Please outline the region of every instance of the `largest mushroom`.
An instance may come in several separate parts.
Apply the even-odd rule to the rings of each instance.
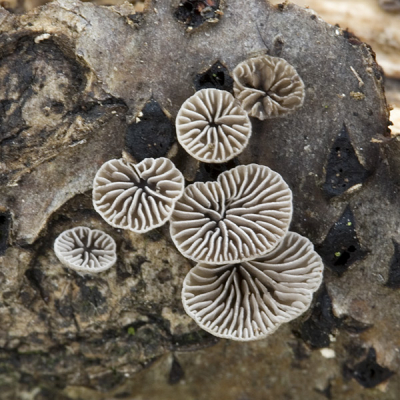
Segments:
[[[240,166],[220,174],[216,182],[196,183],[188,186],[182,197],[177,203],[171,218],[170,230],[173,241],[182,254],[194,261],[211,264],[234,263],[253,259],[261,256],[272,250],[287,233],[292,215],[292,193],[288,186],[279,174],[264,166],[255,164]]]
[[[265,256],[251,261],[217,266],[199,264],[188,273],[184,281],[182,293],[182,299],[185,310],[202,328],[216,336],[241,341],[245,341],[261,339],[274,332],[281,324],[294,319],[307,310],[311,303],[313,294],[318,288],[322,282],[323,263],[318,254],[314,251],[312,243],[307,239],[295,233],[289,232],[276,248]]]

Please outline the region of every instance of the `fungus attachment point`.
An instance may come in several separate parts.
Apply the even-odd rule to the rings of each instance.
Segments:
[[[171,217],[176,201],[183,195],[184,185],[184,179],[182,174],[168,158],[146,158],[137,165],[127,162],[123,159],[117,159],[111,160],[102,165],[95,177],[93,187],[93,203],[96,210],[109,224],[116,228],[127,229],[139,233],[143,233],[162,225]]]
[[[184,281],[182,293],[183,304],[186,312],[205,330],[216,336],[241,341],[248,341],[261,339],[274,332],[281,324],[296,318],[308,309],[311,303],[313,294],[322,283],[323,267],[322,260],[314,250],[311,241],[295,233],[289,232],[274,250],[262,258],[236,264],[217,266],[199,264],[190,271]]]
[[[233,72],[234,84],[234,95],[241,103],[243,108],[247,111],[250,116],[255,117],[261,120],[277,117],[287,114],[301,107],[303,103],[305,94],[304,83],[294,68],[284,59],[265,55],[249,59],[237,65]]]
[[[96,273],[104,271],[112,267],[115,263],[117,258],[116,253],[116,244],[112,237],[105,233],[99,230],[95,230],[85,227],[80,226],[65,231],[58,236],[54,244],[54,250],[56,255],[62,264],[78,272],[91,273]]]
[[[204,89],[197,92],[191,97],[184,102],[179,111],[176,120],[176,128],[178,140],[184,149],[193,157],[200,161],[208,163],[223,163],[233,158],[242,152],[247,145],[251,134],[251,124],[248,116],[239,103],[229,92],[216,89]]]
[[[198,262],[213,264],[222,264],[240,262],[262,256],[274,248],[287,232],[290,223],[292,212],[292,195],[291,191],[280,175],[267,167],[255,164],[240,166],[222,173],[218,177],[217,181],[203,183],[197,182],[187,187],[181,199],[177,202],[175,210],[171,218],[170,230],[172,239],[180,252],[185,256]]]

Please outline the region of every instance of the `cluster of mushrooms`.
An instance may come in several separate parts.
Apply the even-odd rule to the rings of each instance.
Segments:
[[[203,183],[198,182],[185,186],[183,175],[168,158],[147,158],[136,165],[122,158],[111,160],[102,165],[95,177],[93,187],[93,202],[95,210],[113,227],[143,233],[169,222],[171,238],[179,251],[186,257],[197,263],[184,279],[182,298],[184,309],[203,329],[218,337],[242,341],[261,339],[273,332],[283,323],[292,320],[307,310],[322,280],[323,264],[310,241],[298,234],[288,231],[292,215],[292,192],[281,176],[266,166],[254,164],[240,166],[221,173],[216,181]],[[252,128],[249,116],[263,119],[281,116],[300,108],[304,99],[304,84],[294,68],[283,59],[264,55],[244,61],[233,70],[234,96],[224,90],[204,89],[197,92],[183,103],[176,118],[177,140],[191,156],[205,163],[223,163],[240,154],[249,142]],[[111,267],[116,261],[116,246],[114,240],[103,232],[85,227],[78,227],[64,232],[56,239],[54,249],[62,263],[81,273],[101,272]]]

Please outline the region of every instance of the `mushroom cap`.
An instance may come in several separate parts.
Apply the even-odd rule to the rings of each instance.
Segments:
[[[286,234],[291,220],[292,212],[292,192],[281,176],[266,166],[252,164],[244,166],[240,166],[224,172],[219,175],[217,181],[203,183],[197,182],[187,187],[181,199],[177,202],[174,213],[171,218],[170,229],[171,236],[177,248],[185,256],[195,261],[211,264],[218,264],[235,263],[260,257],[273,249]]]
[[[216,336],[241,341],[246,341],[262,339],[275,331],[281,324],[297,318],[308,309],[311,303],[313,294],[321,284],[323,273],[323,264],[319,255],[314,250],[313,245],[308,239],[290,231],[274,250],[261,258],[237,264],[218,266],[199,264],[188,273],[183,283],[182,300],[186,312],[203,329]]]
[[[241,103],[243,108],[247,111],[250,116],[263,120],[269,118],[279,117],[292,112],[301,107],[303,103],[305,95],[304,83],[294,68],[285,59],[264,55],[257,57],[248,59],[237,65],[233,71],[234,85],[234,95]]]
[[[242,152],[247,145],[251,134],[251,124],[248,116],[239,103],[229,92],[216,89],[204,89],[197,92],[183,103],[178,113],[176,120],[176,125],[177,139],[185,150],[193,157],[200,161],[208,163],[223,163],[233,158]]]
[[[93,187],[93,202],[95,210],[113,227],[130,230],[137,233],[143,233],[162,225],[170,218],[177,200],[182,196],[184,189],[184,177],[171,161],[166,158],[147,158],[135,165],[122,159],[111,160],[102,165],[95,177]]]
[[[79,272],[92,273],[96,273],[104,271],[112,267],[115,263],[117,259],[116,252],[116,244],[113,238],[101,230],[93,229],[87,227],[79,226],[65,231],[60,234],[55,241],[54,246],[55,253],[59,260],[67,267]]]

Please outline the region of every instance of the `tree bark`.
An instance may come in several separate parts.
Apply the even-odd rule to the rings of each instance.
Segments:
[[[399,370],[398,339],[400,264],[398,251],[400,240],[399,188],[400,160],[388,128],[388,113],[380,69],[369,46],[350,33],[326,23],[309,10],[293,5],[275,6],[261,0],[223,2],[210,18],[188,13],[184,23],[177,20],[179,1],[148,2],[143,13],[136,13],[132,5],[102,7],[70,0],[59,0],[21,16],[0,9],[0,143],[1,149],[0,170],[0,358],[2,399],[133,399],[303,399],[338,398],[395,399],[400,389],[400,379],[391,372]],[[251,343],[220,341],[200,330],[184,312],[180,299],[181,283],[192,264],[177,252],[169,236],[168,226],[141,235],[109,227],[93,209],[90,193],[94,176],[103,161],[120,157],[134,137],[149,148],[142,155],[170,156],[189,181],[213,179],[220,170],[191,160],[177,144],[172,125],[181,104],[202,85],[222,85],[229,90],[229,74],[240,61],[260,52],[284,58],[297,69],[306,86],[305,106],[285,118],[253,122],[251,144],[234,163],[267,165],[282,175],[293,191],[295,210],[291,229],[311,239],[326,263],[324,282],[310,311],[265,340]],[[117,240],[118,265],[97,277],[82,277],[62,267],[52,248],[55,239],[63,230],[80,225],[101,229]],[[218,78],[206,71],[218,61]],[[154,119],[167,128],[158,131]],[[172,126],[171,136],[164,134]]]

